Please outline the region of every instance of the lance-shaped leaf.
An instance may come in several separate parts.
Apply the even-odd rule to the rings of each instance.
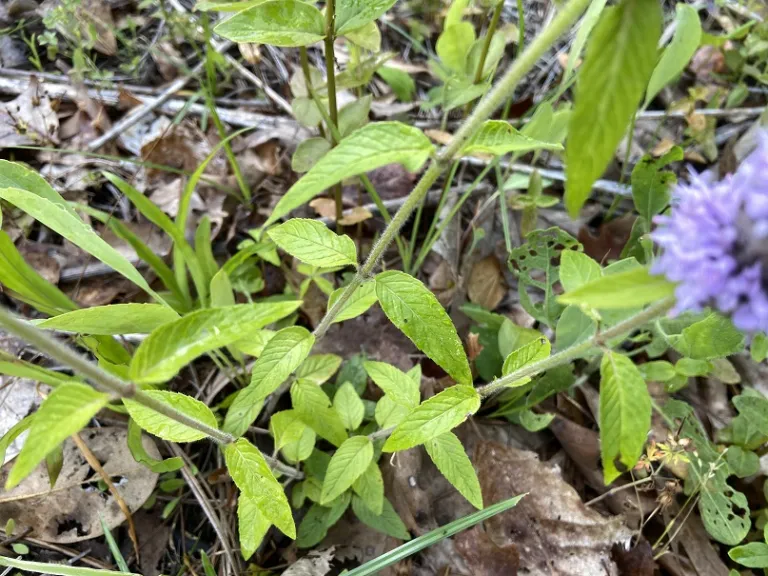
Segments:
[[[148,333],[165,324],[179,319],[179,315],[169,307],[156,304],[145,304],[129,303],[87,308],[66,313],[47,319],[37,324],[41,328],[93,335],[143,334]]]
[[[206,433],[176,421],[152,409],[129,398],[124,398],[123,402],[135,423],[148,432],[168,441],[177,442],[192,442],[206,437]],[[171,408],[212,428],[218,428],[218,424],[215,416],[208,406],[202,402],[184,394],[163,390],[148,390],[144,393],[155,401],[165,404]]]
[[[325,26],[323,14],[313,5],[299,0],[270,0],[246,9],[218,24],[214,30],[218,35],[238,43],[255,43],[286,47],[308,46],[325,38]]]
[[[373,443],[367,436],[355,436],[346,440],[333,455],[327,469],[323,485],[320,504],[327,505],[352,486],[355,481],[364,473],[373,459]]]
[[[497,156],[509,153],[523,153],[538,150],[563,150],[562,144],[555,142],[544,142],[527,136],[511,126],[508,122],[497,120],[489,120],[484,123],[481,128],[465,145],[462,149],[462,154],[482,153]]]
[[[337,323],[346,320],[354,318],[364,313],[378,301],[375,282],[369,281],[363,283],[355,289],[338,314],[334,318],[333,323]],[[345,290],[344,286],[334,291],[329,298],[328,305],[328,311]]]
[[[272,229],[268,233],[270,238],[282,249],[299,260],[312,266],[320,267],[357,266],[357,253],[354,241],[347,235],[337,235],[320,222],[314,220],[294,218],[283,224]]]
[[[388,11],[394,5],[396,0],[339,0],[336,4],[336,31],[337,35],[342,35],[349,31],[355,30],[370,22],[377,19]]]
[[[242,557],[247,560],[253,555],[258,548],[266,534],[271,524],[259,508],[255,500],[243,492],[238,499],[238,507],[237,511],[238,519],[239,537]]]
[[[479,509],[483,509],[483,502],[480,484],[473,466],[460,441],[453,432],[447,432],[425,443],[425,447],[430,457],[443,476],[474,506]]]

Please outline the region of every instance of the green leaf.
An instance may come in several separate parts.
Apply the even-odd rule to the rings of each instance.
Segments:
[[[740,414],[744,415],[755,428],[763,435],[768,435],[768,399],[757,395],[751,395],[742,394],[733,398],[733,403]]]
[[[271,524],[258,507],[256,500],[243,493],[238,497],[238,505],[237,512],[238,518],[239,538],[242,556],[246,561],[253,555],[260,545],[267,533]]]
[[[320,436],[338,447],[348,438],[347,433],[343,423],[336,411],[330,408],[330,400],[319,386],[308,381],[298,380],[291,387],[290,393],[293,406],[304,422],[308,425]]]
[[[342,308],[338,315],[334,318],[333,323],[337,323],[360,316],[378,301],[378,297],[376,293],[376,283],[373,281],[368,281],[357,287]],[[329,298],[328,306],[329,311],[347,287],[342,287],[335,290]]]
[[[285,47],[307,46],[325,38],[325,24],[323,15],[315,6],[298,0],[271,0],[244,10],[216,25],[214,31],[218,35],[238,43],[254,43]]]
[[[28,430],[33,424],[35,413],[26,416],[9,429],[0,439],[0,467],[5,463],[5,456],[9,447],[20,435]]]
[[[692,377],[703,376],[709,373],[712,367],[712,366],[707,360],[696,360],[689,358],[680,358],[675,365],[675,369],[678,374],[688,377]]]
[[[358,46],[372,52],[379,52],[381,49],[381,33],[378,26],[374,20],[360,27],[343,33],[345,38]]]
[[[39,328],[94,335],[144,334],[151,332],[162,325],[179,319],[179,315],[173,310],[165,306],[157,304],[138,304],[132,303],[93,307],[69,312],[36,323]]]
[[[638,369],[646,382],[665,382],[673,378],[676,373],[673,365],[666,361],[651,361],[639,365]]]
[[[357,266],[356,246],[353,240],[347,235],[337,235],[320,222],[313,220],[296,218],[268,231],[268,235],[279,247],[302,262],[316,267]]]
[[[414,93],[416,89],[416,84],[412,77],[405,71],[391,67],[383,66],[375,71],[390,87],[398,99],[404,102],[410,102],[413,98]]]
[[[288,444],[300,441],[306,428],[308,428],[307,424],[302,420],[299,414],[296,410],[286,410],[275,413],[270,419],[269,426],[275,442],[275,449],[279,450]]]
[[[224,446],[224,453],[227,469],[238,488],[248,497],[253,500],[256,506],[269,522],[273,524],[288,537],[295,539],[296,535],[295,527],[290,506],[280,483],[276,480],[263,456],[256,447],[242,437],[233,442]]]
[[[502,370],[502,374],[506,376],[528,365],[545,359],[550,356],[551,348],[550,343],[546,337],[540,335],[540,337],[519,348],[511,353],[507,357],[504,362]],[[507,387],[518,387],[530,382],[531,377],[524,377],[507,385]]]
[[[368,466],[364,472],[355,481],[352,486],[354,492],[364,503],[367,508],[375,515],[382,515],[385,497],[384,494],[384,481],[378,464],[374,459]]]
[[[676,27],[674,35],[670,43],[664,51],[650,78],[643,107],[645,108],[662,89],[684,71],[700,44],[702,33],[702,28],[697,10],[692,6],[679,2],[676,6]]]
[[[377,515],[369,508],[361,498],[355,495],[352,499],[352,508],[354,513],[360,521],[377,531],[401,540],[410,540],[410,535],[406,527],[392,506],[388,499],[384,499],[382,513]]]
[[[470,49],[475,41],[476,36],[474,26],[469,22],[464,21],[448,27],[439,35],[436,45],[436,51],[441,63],[454,72],[463,73],[469,54]]]
[[[347,382],[340,387],[334,396],[333,402],[333,406],[347,430],[356,430],[362,423],[365,411],[364,405],[351,383]]]
[[[346,105],[338,111],[338,129],[342,137],[345,137],[355,130],[360,128],[368,122],[372,99],[372,95],[367,95]]]
[[[375,419],[380,428],[384,429],[399,425],[405,418],[409,414],[410,410],[406,407],[396,402],[385,394],[376,404],[375,411]]]
[[[588,43],[585,59],[578,76],[575,94],[575,106],[570,119],[566,149],[567,167],[566,171],[567,179],[565,205],[573,218],[577,215],[590,194],[594,181],[604,173],[640,102],[657,60],[657,45],[661,34],[662,12],[658,0],[623,0],[620,4],[605,9]]]
[[[328,526],[327,520],[330,509],[313,503],[299,525],[296,545],[300,548],[310,548],[315,546],[321,542],[327,534]]]
[[[364,365],[366,371],[370,377],[378,387],[382,389],[387,396],[395,402],[410,410],[419,404],[420,398],[419,383],[397,368],[384,362],[366,361]]]
[[[728,553],[729,557],[736,563],[749,568],[768,568],[768,544],[761,542],[752,542],[747,544],[733,548]]]
[[[130,370],[130,378],[137,383],[158,383],[167,381],[176,375],[182,367],[204,353],[226,346],[247,336],[248,332],[254,332],[293,313],[300,306],[300,301],[276,301],[269,302],[199,310],[191,313],[176,321],[164,325],[152,332],[147,339],[142,342],[131,361]]]
[[[593,318],[586,314],[577,306],[572,305],[565,308],[556,325],[555,340],[556,350],[561,351],[581,343],[593,337],[597,331],[597,323]]]
[[[264,226],[272,224],[296,208],[307,202],[325,190],[347,178],[370,171],[393,162],[401,164],[410,172],[417,172],[435,149],[428,139],[419,129],[397,122],[378,122],[371,123],[352,133],[321,159],[295,184],[288,190],[275,207]]]
[[[312,168],[331,148],[331,144],[327,139],[319,137],[315,137],[306,139],[299,143],[292,157],[291,167],[293,171],[300,173],[306,172]]]
[[[22,378],[26,378],[55,387],[68,382],[79,382],[79,379],[62,373],[47,369],[37,365],[17,358],[0,350],[0,374]]]
[[[521,426],[523,426],[528,432],[538,432],[547,428],[555,417],[555,414],[538,414],[528,409],[522,411],[517,415]]]
[[[190,442],[202,439],[206,437],[205,433],[174,420],[129,398],[124,398],[123,402],[133,420],[144,430],[165,440],[176,442]],[[201,422],[213,428],[219,428],[215,415],[204,403],[189,396],[179,393],[160,390],[148,390],[144,393],[154,401],[164,404],[185,415]]]
[[[430,398],[410,412],[404,421],[399,424],[388,439],[383,448],[384,452],[393,452],[405,450],[424,443],[451,430],[463,422],[478,410],[481,402],[480,396],[472,386],[456,385],[445,390]]]
[[[301,436],[296,440],[285,444],[281,449],[282,454],[288,462],[293,464],[304,461],[312,455],[317,439],[316,433],[310,427],[305,427],[302,432]]]
[[[296,372],[296,378],[301,379],[308,380],[316,384],[321,385],[330,379],[335,374],[342,362],[342,358],[334,354],[319,354],[310,356],[303,362]]]
[[[354,30],[372,21],[377,19],[384,14],[394,5],[396,0],[340,0],[336,5],[336,35],[342,35],[349,31]]]
[[[201,0],[194,5],[194,11],[230,12],[239,12],[264,2],[265,0],[249,0],[233,1]]]
[[[712,538],[724,544],[735,545],[742,541],[749,532],[751,525],[748,502],[744,494],[734,490],[724,482],[714,481],[707,482],[702,489],[699,504],[699,508],[704,526]]]
[[[733,474],[740,478],[745,478],[757,474],[760,469],[760,464],[758,455],[754,452],[745,450],[738,446],[731,446],[727,449],[726,456],[726,461]]]
[[[532,328],[527,328],[516,324],[507,318],[504,318],[502,323],[498,331],[498,348],[503,357],[501,361],[514,351],[523,346],[541,337],[541,332]]]
[[[38,221],[113,269],[141,288],[159,302],[164,303],[163,299],[152,290],[144,278],[124,256],[106,242],[88,225],[81,220],[63,201],[52,201],[37,194],[20,189],[10,188],[2,188],[0,192],[0,197],[28,214]]]
[[[457,383],[468,384],[472,383],[472,375],[464,349],[454,326],[445,310],[434,295],[421,282],[405,273],[398,271],[389,271],[376,275],[376,292],[382,308],[389,319],[422,351],[449,374]]]
[[[681,336],[673,343],[673,347],[682,354],[693,359],[710,360],[727,356],[740,352],[744,346],[744,335],[733,326],[730,320],[716,313],[712,313],[705,319],[683,329]]]
[[[5,487],[9,491],[27,476],[62,442],[72,435],[80,431],[109,401],[109,395],[98,392],[88,385],[74,382],[57,386],[45,400],[35,415],[28,437],[7,479]]]
[[[764,361],[768,355],[768,337],[764,332],[755,333],[750,345],[750,353],[752,360],[759,363]]]
[[[2,556],[0,556],[0,566],[44,574],[60,576],[116,576],[116,574],[121,574],[121,576],[141,576],[141,575],[130,573],[117,573],[114,571],[85,568],[78,566],[73,566],[65,564],[61,564],[34,562]]]
[[[434,464],[443,475],[472,505],[479,509],[483,509],[483,500],[480,485],[475,470],[460,441],[452,432],[447,432],[425,443],[426,450]]]
[[[602,274],[602,270],[599,264],[590,257],[582,252],[572,251],[564,251],[561,255],[559,273],[559,278],[565,292],[570,292],[584,285],[601,278]]]
[[[499,120],[487,120],[480,129],[463,147],[461,153],[463,155],[475,153],[491,154],[495,156],[503,155],[511,152],[520,154],[536,150],[563,150],[562,145],[558,143],[544,142],[530,138],[511,126],[508,122]]]
[[[178,470],[184,466],[184,460],[180,457],[174,457],[163,460],[158,460],[150,456],[144,448],[142,430],[132,419],[128,421],[128,429],[127,444],[134,459],[139,463],[145,466],[153,472],[161,474]]]
[[[323,484],[320,504],[324,505],[328,504],[352,486],[354,482],[362,475],[373,460],[373,443],[365,436],[355,436],[346,440],[333,455],[329,464]]]
[[[636,165],[632,172],[631,179],[633,200],[636,210],[648,222],[656,215],[662,212],[670,202],[670,189],[677,181],[676,175],[670,171],[661,169],[670,163],[683,160],[683,149],[676,146],[659,159],[655,159],[650,155],[645,155]]]
[[[314,344],[315,338],[309,331],[302,327],[295,326],[280,330],[266,345],[261,355],[253,366],[250,385],[239,392],[226,414],[223,430],[239,437],[244,434],[260,412],[264,400],[278,388],[305,360]]]
[[[627,468],[633,467],[641,455],[651,423],[651,401],[645,382],[637,368],[630,359],[622,355],[609,351],[604,354],[600,368],[601,373],[599,422],[601,443],[601,455],[606,485],[611,483],[621,474],[614,464],[617,458]]]
[[[569,304],[585,305],[600,309],[608,310],[634,308],[663,299],[674,294],[675,285],[662,276],[652,276],[645,267],[637,267],[624,272],[607,275],[557,297],[560,303]]]
[[[561,88],[558,92],[558,97],[568,87],[568,83],[575,68],[581,58],[581,54],[606,4],[607,0],[593,0],[590,4],[582,19],[568,55],[566,68],[562,78]],[[552,99],[557,101],[557,98]]]

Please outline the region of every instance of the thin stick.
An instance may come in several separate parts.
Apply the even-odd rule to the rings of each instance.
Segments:
[[[338,114],[336,93],[335,72],[335,53],[334,49],[335,37],[335,0],[326,0],[325,11],[326,11],[325,58],[327,79],[328,107],[330,118],[329,133],[338,128]],[[335,202],[336,216],[337,223],[342,219],[343,215],[342,192],[341,182],[333,186],[332,190]],[[330,137],[331,147],[335,147],[335,139]]]

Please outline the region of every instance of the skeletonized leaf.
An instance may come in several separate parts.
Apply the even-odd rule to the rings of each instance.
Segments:
[[[93,307],[69,312],[44,320],[36,325],[40,328],[95,335],[142,334],[151,332],[162,325],[179,319],[179,315],[169,307],[157,304],[140,304],[132,303]]]
[[[242,492],[238,500],[238,510],[237,508],[239,535],[241,554],[246,561],[253,555],[258,548],[267,532],[271,524],[258,507],[255,500]]]
[[[333,406],[347,430],[356,430],[362,422],[365,411],[364,403],[358,395],[351,383],[346,382],[339,388],[334,396],[333,402]]]
[[[376,276],[376,291],[382,308],[387,316],[415,345],[440,366],[459,383],[468,384],[472,382],[472,375],[464,349],[454,326],[445,310],[434,295],[418,280],[401,271],[387,271]]]
[[[549,340],[545,337],[541,336],[510,353],[505,360],[502,369],[502,374],[505,376],[514,372],[528,365],[550,357],[551,347]],[[526,376],[509,384],[508,387],[515,387],[523,385],[531,381],[531,377]]]
[[[405,450],[424,443],[451,430],[463,422],[479,408],[481,401],[480,396],[472,386],[457,385],[443,391],[427,400],[410,412],[406,418],[395,429],[383,447],[384,452],[392,452]]]
[[[142,342],[131,361],[130,370],[130,378],[137,383],[158,383],[166,381],[176,375],[181,368],[194,359],[207,352],[230,344],[247,336],[248,331],[255,332],[264,327],[291,314],[300,306],[300,301],[274,302],[250,304],[200,310],[191,313],[176,321],[164,325],[152,332],[147,339]]]
[[[368,281],[357,287],[342,308],[338,315],[334,318],[333,323],[337,323],[346,320],[354,318],[364,313],[379,300],[376,294],[376,284],[372,281]],[[329,298],[328,305],[328,311],[344,291],[346,287],[341,287],[334,291]]]
[[[462,150],[461,154],[483,153],[498,156],[512,152],[517,153],[522,153],[537,150],[563,150],[562,144],[555,142],[545,142],[534,139],[520,132],[505,121],[497,120],[489,120],[484,123],[481,128],[465,145]]]
[[[397,368],[389,364],[383,362],[369,361],[365,361],[364,366],[366,371],[375,384],[385,392],[385,394],[395,402],[410,410],[418,405],[420,400],[419,383],[415,382],[411,377]]]
[[[566,149],[567,177],[565,203],[569,213],[575,217],[590,195],[594,181],[602,175],[622,138],[641,99],[657,59],[657,44],[661,34],[662,18],[661,7],[657,0],[623,0],[620,4],[605,9],[588,43],[585,60],[577,80],[574,109],[570,119]]]
[[[314,5],[297,0],[270,0],[242,11],[216,25],[214,30],[218,35],[238,43],[255,43],[286,47],[306,46],[322,40],[325,36],[324,16]]]
[[[320,222],[314,220],[294,218],[281,225],[269,230],[268,235],[282,249],[299,260],[307,264],[318,267],[357,266],[357,256],[355,242],[348,235],[337,235]]]
[[[365,504],[374,514],[379,515],[383,513],[384,493],[384,483],[382,474],[377,462],[374,459],[368,466],[363,474],[355,480],[352,486],[353,491],[362,499]]]
[[[276,390],[301,364],[310,352],[315,340],[314,336],[302,327],[295,326],[280,330],[267,344],[253,367],[250,385],[239,392],[226,414],[223,429],[235,436],[242,436],[258,415],[265,399]]]
[[[364,473],[373,459],[373,445],[370,439],[365,436],[355,436],[346,440],[333,455],[329,464],[323,484],[320,504],[327,505],[344,492]]]
[[[90,419],[109,402],[109,395],[97,391],[88,385],[72,382],[57,387],[45,400],[35,415],[28,437],[7,479],[5,487],[7,491],[12,488],[33,471],[36,466],[63,441],[87,425]]]
[[[409,171],[414,172],[418,170],[432,153],[434,148],[427,137],[419,130],[398,122],[380,122],[369,124],[352,133],[324,156],[295,184],[288,190],[275,207],[265,226],[273,223],[333,185],[345,179],[391,163],[400,163]]]
[[[440,472],[472,505],[479,509],[483,509],[483,502],[480,484],[473,466],[460,441],[453,432],[447,432],[425,443],[425,447],[430,457]]]
[[[123,401],[132,419],[144,430],[165,440],[176,442],[192,442],[206,437],[205,433],[176,421],[126,397]],[[169,391],[157,390],[148,390],[144,393],[154,400],[167,405],[180,412],[213,428],[218,428],[218,424],[215,416],[211,410],[202,402],[184,394]]]

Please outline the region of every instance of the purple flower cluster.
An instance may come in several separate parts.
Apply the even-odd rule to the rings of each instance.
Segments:
[[[676,311],[697,310],[711,306],[731,316],[735,326],[745,332],[768,331],[768,134],[761,134],[758,148],[746,158],[735,173],[717,181],[693,173],[690,184],[677,186],[673,194],[671,215],[655,217],[658,226],[651,236],[664,250],[653,265],[652,272],[665,275],[669,280],[678,283],[676,290]]]

